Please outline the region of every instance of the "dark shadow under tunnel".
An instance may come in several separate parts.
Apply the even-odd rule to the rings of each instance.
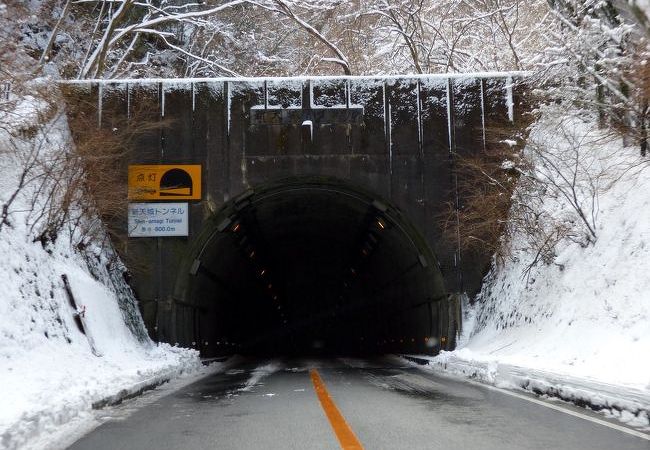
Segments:
[[[178,301],[193,306],[196,313],[181,326],[189,339],[199,343],[203,355],[208,356],[225,353],[322,354],[351,354],[395,351],[431,353],[439,349],[446,331],[446,294],[436,258],[418,231],[399,210],[373,194],[339,180],[316,178],[298,178],[275,182],[250,190],[226,204],[209,220],[183,265],[184,269],[177,282],[175,296]]]

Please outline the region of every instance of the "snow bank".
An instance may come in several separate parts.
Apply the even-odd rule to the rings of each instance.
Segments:
[[[650,162],[639,165],[638,149],[624,147],[621,141],[602,135],[593,122],[574,117],[570,125],[585,162],[582,184],[595,179],[599,182],[594,199],[584,197],[591,191],[578,186],[578,200],[589,208],[593,200],[597,236],[594,243],[565,240],[556,245],[554,260],[547,264],[539,264],[524,276],[526,269],[536,255],[522,244],[523,240],[516,232],[511,242],[512,258],[501,265],[496,265],[486,279],[475,310],[470,311],[465,327],[468,332],[456,352],[444,353],[433,360],[435,364],[493,383],[503,383],[599,407],[630,411],[622,418],[647,427],[650,408],[650,197]],[[550,188],[538,210],[571,227],[578,227],[574,212],[564,199]],[[533,128],[530,139],[560,148],[572,147],[558,131],[556,118],[543,117]],[[596,177],[605,167],[608,178]]]
[[[196,371],[201,365],[196,351],[155,344],[149,340],[132,295],[119,274],[111,274],[107,267],[108,257],[105,250],[88,248],[85,257],[71,248],[69,236],[61,232],[55,244],[45,247],[33,237],[25,222],[33,187],[28,185],[11,205],[10,224],[0,229],[0,346],[0,385],[2,389],[2,403],[0,407],[0,449],[23,448],[38,440],[42,442],[60,426],[90,413],[92,406],[184,373]],[[17,186],[21,159],[14,153],[0,154],[0,205],[4,204]],[[54,151],[70,143],[65,119],[61,118],[48,129],[48,144]],[[79,309],[85,309],[84,320],[89,335],[84,335],[77,326],[62,280],[65,273]],[[8,136],[4,133],[0,138],[1,148],[6,148]],[[97,357],[92,353],[91,344],[95,346]],[[91,268],[88,257],[94,262]]]

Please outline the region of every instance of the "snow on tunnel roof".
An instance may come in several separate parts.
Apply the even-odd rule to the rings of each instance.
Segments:
[[[522,71],[509,71],[507,72],[482,72],[460,73],[418,74],[388,75],[362,75],[358,76],[334,75],[320,76],[266,77],[228,77],[206,78],[140,78],[104,79],[62,80],[58,82],[65,84],[116,84],[131,83],[135,84],[164,83],[182,84],[186,83],[219,82],[243,82],[247,83],[266,82],[336,81],[348,80],[353,81],[366,81],[412,79],[436,80],[451,79],[482,78],[498,78],[527,77],[532,72]]]

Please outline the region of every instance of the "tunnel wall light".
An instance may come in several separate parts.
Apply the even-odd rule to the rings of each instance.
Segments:
[[[252,189],[245,192],[234,200],[235,206],[237,210],[241,210],[247,207],[251,203],[249,199],[254,195],[254,189],[253,191]]]
[[[377,200],[375,200],[372,202],[372,206],[376,209],[382,212],[386,212],[388,208],[385,204]]]
[[[218,224],[217,229],[219,232],[223,232],[225,230],[230,226],[232,222],[231,218],[226,218]]]
[[[428,264],[426,259],[423,254],[418,254],[418,259],[420,263],[423,268],[427,268],[428,266]]]
[[[195,276],[197,275],[199,271],[201,266],[201,262],[199,259],[195,259],[192,263],[192,264],[189,271],[190,275]]]

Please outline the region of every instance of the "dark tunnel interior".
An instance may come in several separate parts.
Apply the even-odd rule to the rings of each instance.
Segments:
[[[192,339],[200,341],[202,354],[208,356],[232,352],[263,354],[363,354],[395,351],[434,352],[444,341],[445,328],[443,306],[446,294],[436,258],[420,234],[399,210],[372,194],[338,180],[326,179],[290,179],[255,188],[226,204],[206,225],[186,264],[187,269],[180,288],[186,303],[195,305],[199,313],[193,320]]]

